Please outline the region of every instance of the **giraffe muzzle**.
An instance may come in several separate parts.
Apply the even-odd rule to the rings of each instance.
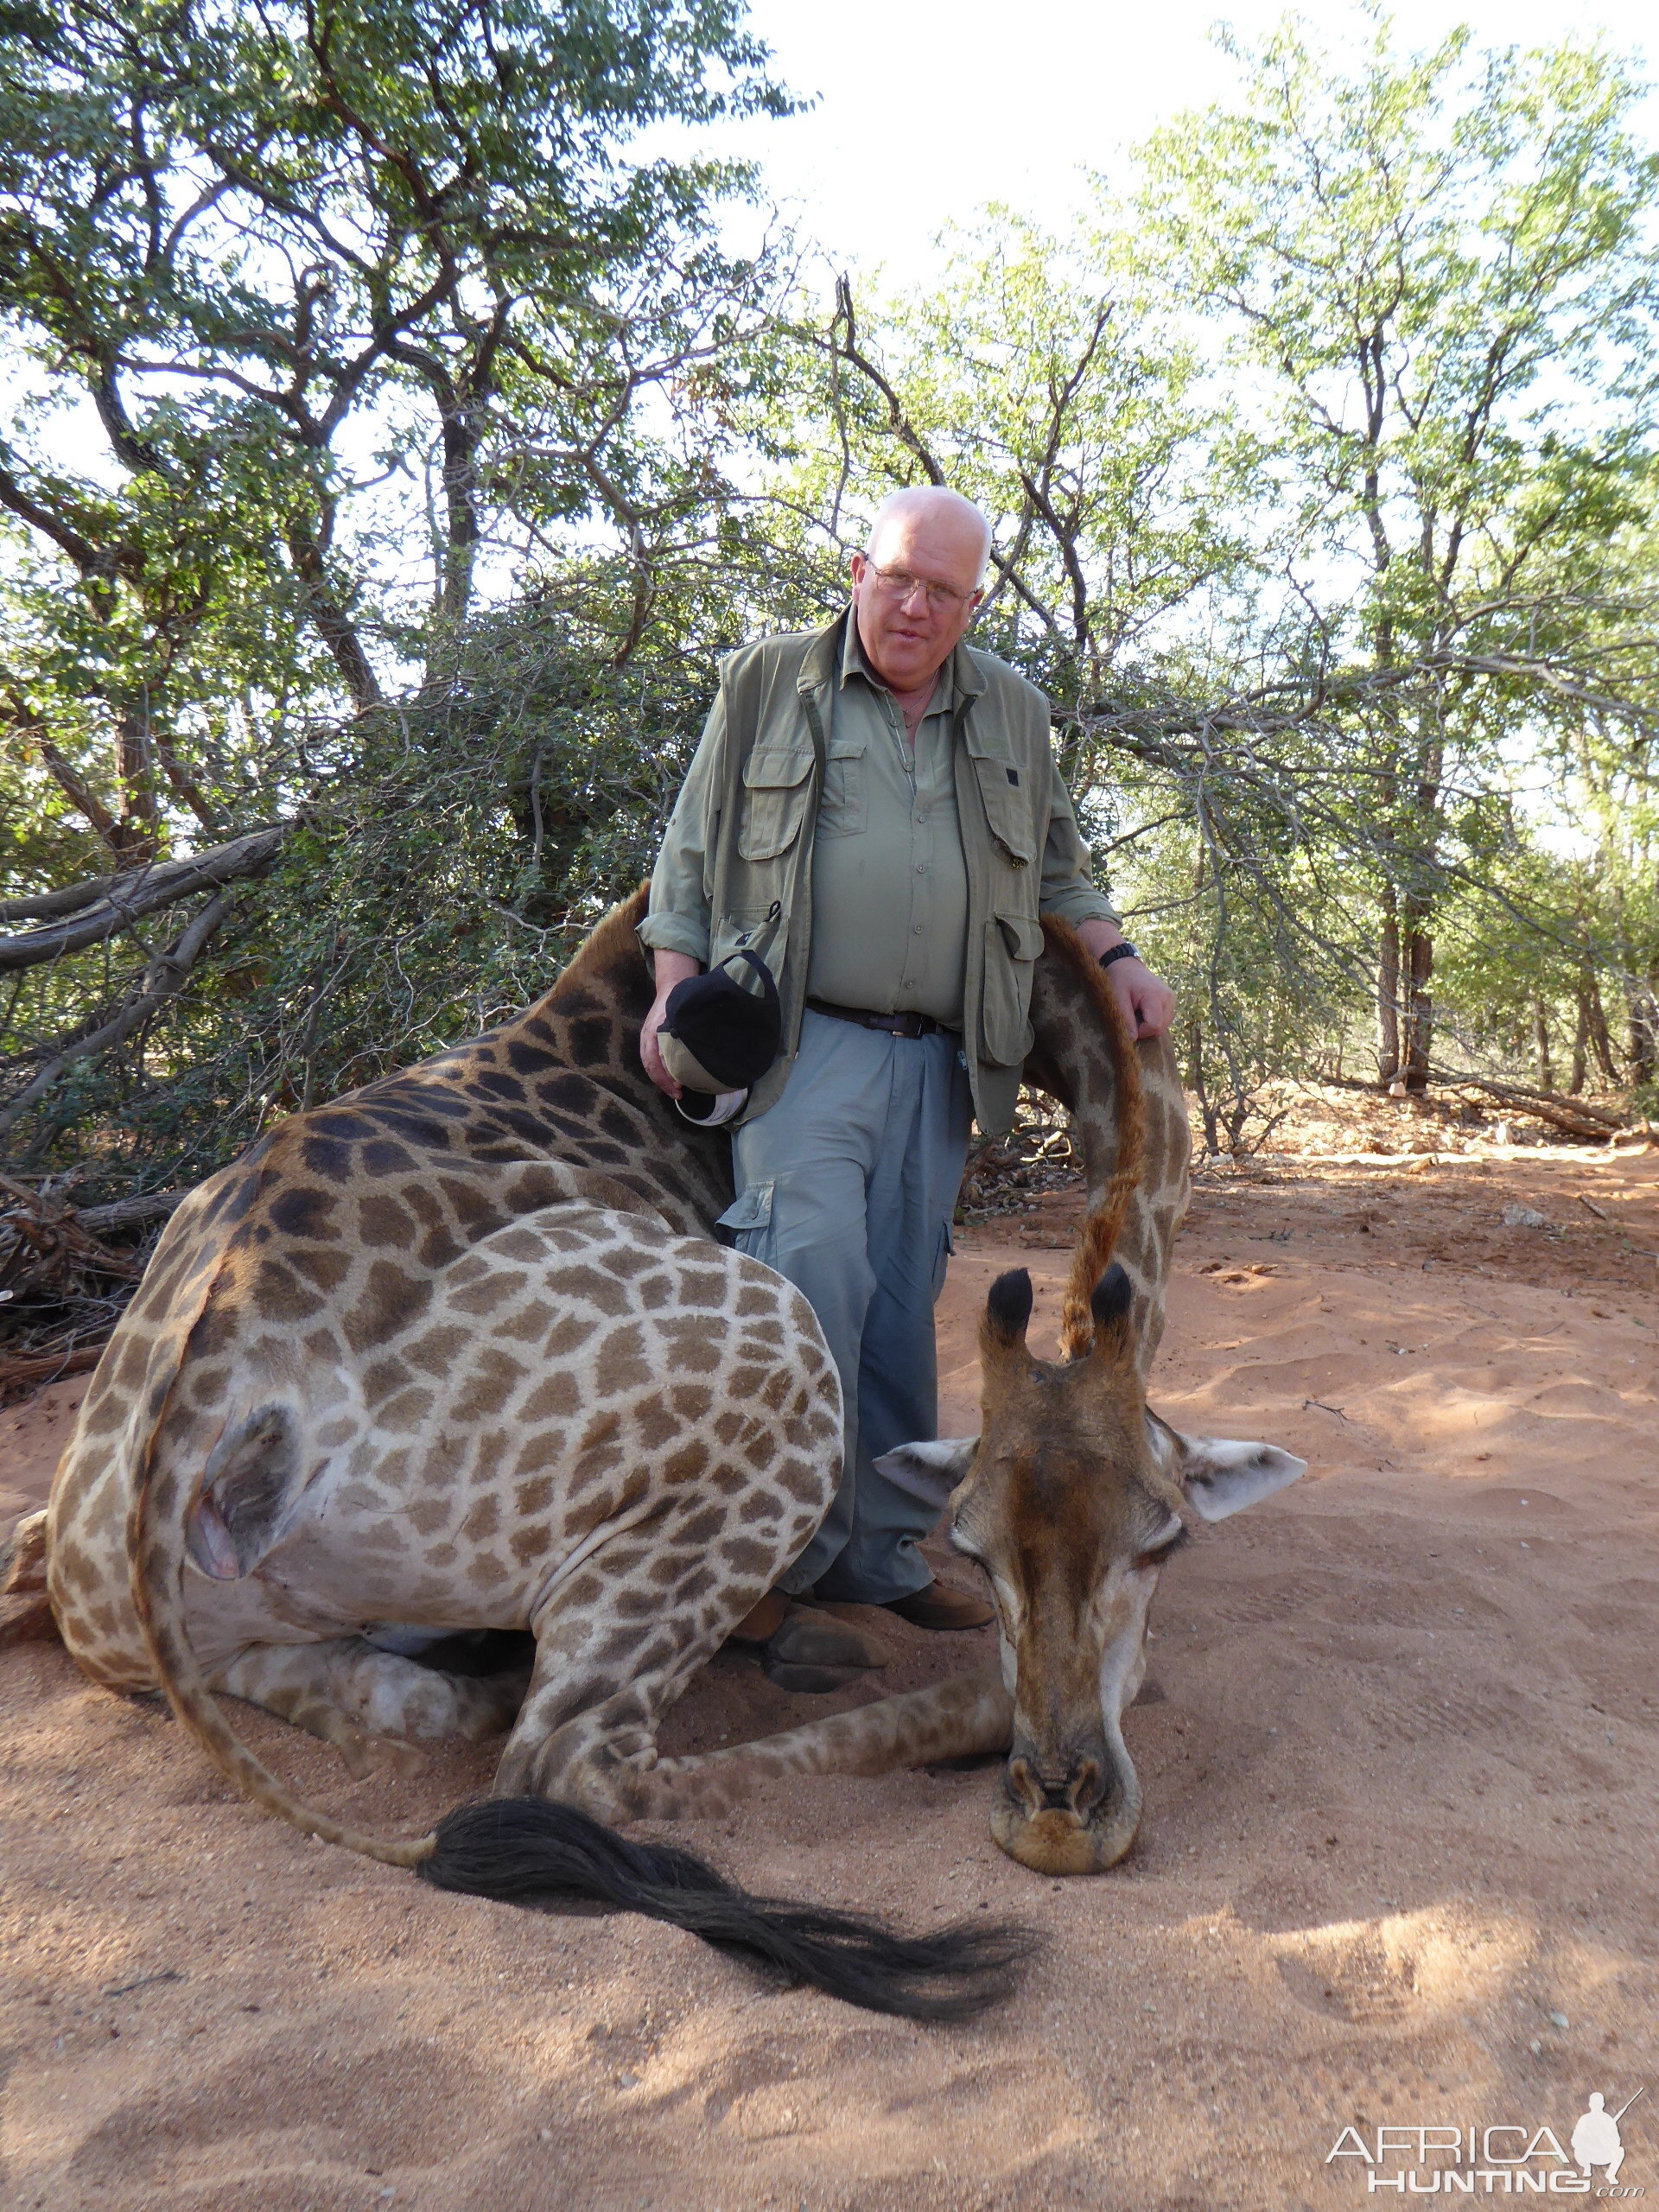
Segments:
[[[1009,1857],[1037,1872],[1055,1875],[1098,1873],[1117,1863],[1131,1847],[1140,1821],[1141,1797],[1137,1778],[1127,1758],[1114,1758],[1109,1747],[1059,1762],[1044,1762],[1018,1752],[1008,1760],[992,1812],[993,1839]]]

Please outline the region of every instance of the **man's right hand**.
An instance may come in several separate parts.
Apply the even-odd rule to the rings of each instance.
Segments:
[[[682,1096],[683,1087],[671,1076],[664,1064],[657,1039],[665,1015],[668,996],[677,983],[700,973],[700,963],[688,955],[659,949],[653,955],[657,996],[643,1023],[640,1036],[640,1058],[651,1083],[671,1100]]]

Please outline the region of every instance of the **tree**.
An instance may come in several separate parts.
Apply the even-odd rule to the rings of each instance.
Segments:
[[[34,392],[0,449],[0,503],[26,548],[0,690],[0,715],[118,862],[160,849],[169,810],[207,834],[281,805],[308,770],[296,715],[340,696],[361,714],[411,666],[442,682],[492,547],[524,560],[569,529],[601,527],[628,548],[633,585],[619,647],[640,632],[666,552],[702,529],[720,487],[715,423],[727,360],[752,324],[763,272],[719,251],[712,211],[747,175],[709,161],[625,162],[623,147],[646,124],[786,106],[739,26],[740,0],[607,0],[563,9],[537,0],[315,0],[255,10],[206,0],[73,0],[63,10],[12,9],[0,25],[0,323],[37,374]],[[264,758],[251,764],[238,733],[264,721]]]
[[[1273,550],[1289,586],[1282,620],[1324,723],[1337,730],[1375,855],[1379,1075],[1426,1087],[1433,1041],[1433,931],[1462,816],[1478,807],[1504,752],[1587,704],[1615,720],[1642,715],[1652,623],[1638,640],[1646,667],[1610,653],[1601,547],[1643,508],[1637,463],[1651,425],[1653,256],[1643,219],[1659,166],[1630,139],[1627,118],[1641,88],[1619,62],[1582,47],[1475,56],[1462,30],[1427,55],[1397,58],[1383,24],[1351,74],[1289,27],[1247,61],[1245,103],[1173,124],[1153,142],[1144,214],[1178,295],[1228,322],[1230,359],[1262,425],[1263,472],[1281,493],[1285,524]]]

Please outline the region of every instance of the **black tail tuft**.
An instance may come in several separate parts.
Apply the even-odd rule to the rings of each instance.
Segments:
[[[741,1951],[773,1965],[791,1979],[866,2009],[930,2022],[964,2020],[1010,1993],[1020,1967],[1039,1948],[1035,1933],[1014,1926],[960,1921],[927,1936],[904,1937],[868,1916],[745,1893],[693,1855],[671,1847],[633,1843],[574,1808],[537,1798],[486,1801],[455,1808],[438,1824],[434,1853],[416,1869],[422,1878],[440,1888],[533,1907],[579,1895],[668,1922],[724,1950]]]

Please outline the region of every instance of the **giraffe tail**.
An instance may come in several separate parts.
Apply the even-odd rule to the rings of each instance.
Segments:
[[[166,1466],[160,1439],[165,1419],[165,1403],[154,1418],[136,1480],[127,1529],[131,1597],[151,1654],[156,1681],[176,1717],[225,1778],[252,1801],[307,1834],[395,1866],[413,1867],[432,1852],[435,1839],[385,1840],[348,1827],[298,1799],[241,1742],[219,1708],[191,1643],[185,1616],[181,1580],[187,1554],[188,1485],[181,1471]],[[268,1410],[240,1425],[251,1436],[262,1436],[270,1422]]]
[[[525,1905],[550,1905],[575,1893],[677,1925],[722,1951],[741,1954],[860,2008],[929,2022],[952,2022],[971,2017],[1010,1993],[1019,1968],[1039,1947],[1035,1934],[1015,1926],[962,1921],[923,1936],[903,1936],[868,1916],[745,1892],[698,1858],[673,1847],[632,1842],[575,1808],[539,1798],[486,1801],[459,1808],[438,1824],[434,1851],[416,1870],[420,1878],[437,1887]]]
[[[1060,1343],[1066,1358],[1085,1356],[1095,1338],[1091,1296],[1110,1262],[1128,1211],[1141,1182],[1145,1152],[1146,1105],[1139,1052],[1134,1035],[1103,972],[1068,925],[1050,916],[1043,923],[1048,944],[1069,963],[1095,1007],[1108,1042],[1116,1078],[1116,1153],[1110,1174],[1079,1228],[1061,1313]]]
[[[455,1808],[426,1837],[391,1840],[349,1827],[295,1796],[242,1743],[220,1711],[190,1641],[182,1599],[190,1502],[183,1474],[162,1465],[158,1416],[137,1480],[127,1534],[132,1592],[158,1682],[175,1713],[224,1777],[254,1802],[307,1834],[383,1863],[413,1870],[435,1886],[515,1904],[545,1904],[577,1896],[671,1923],[721,1949],[760,1960],[789,1976],[862,2008],[930,2022],[966,2018],[1005,1995],[1036,1939],[1020,1929],[964,1922],[913,1938],[893,1932],[874,1919],[810,1904],[748,1895],[694,1856],[670,1847],[633,1844],[574,1807],[539,1798],[496,1800]],[[263,1449],[274,1424],[268,1408],[241,1426]]]

